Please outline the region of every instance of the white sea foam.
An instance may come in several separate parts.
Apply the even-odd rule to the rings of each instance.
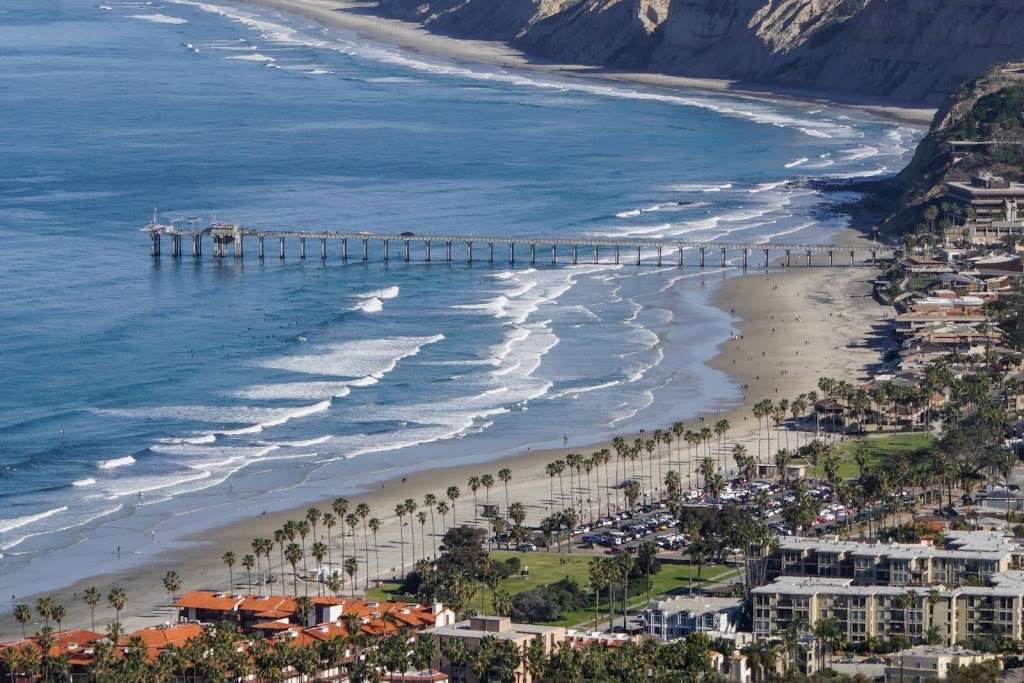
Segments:
[[[62,506],[39,513],[8,519],[0,519],[0,533],[3,533],[26,526],[69,510],[66,506]]]
[[[796,167],[806,163],[809,161],[809,157],[802,157],[795,160],[784,165],[787,169]]]
[[[399,295],[400,291],[400,286],[390,286],[385,288],[357,295],[359,298],[375,298],[383,300],[393,299]]]
[[[378,377],[394,369],[400,360],[418,354],[423,347],[444,340],[443,334],[426,337],[400,337],[380,339],[371,339],[319,346],[314,353],[286,356],[261,363],[262,367],[292,372],[351,378],[371,376]]]
[[[747,190],[748,193],[757,194],[777,189],[784,186],[791,181],[785,180],[780,181],[761,183],[752,188]]]
[[[257,52],[252,54],[238,55],[228,57],[226,58],[232,60],[253,61],[253,62],[270,63],[276,61],[275,59]]]
[[[305,448],[326,443],[330,441],[334,437],[330,435],[324,435],[324,436],[303,440],[274,442],[273,445],[288,448]]]
[[[679,183],[666,186],[665,190],[680,192],[694,192],[717,193],[734,188],[732,183],[709,183],[689,182],[687,183]]]
[[[372,298],[365,299],[355,306],[354,306],[352,310],[358,310],[367,313],[375,313],[383,310],[383,303],[382,299],[374,297]]]
[[[71,485],[74,487],[87,487],[96,484],[96,479],[90,477],[85,478],[74,481]]]
[[[131,18],[160,24],[179,25],[188,24],[187,20],[180,18],[157,13],[144,15],[130,15],[129,18]]]
[[[322,400],[328,398],[342,398],[350,394],[354,382],[336,382],[325,381],[321,382],[289,382],[255,385],[235,392],[235,396],[251,400]]]
[[[96,464],[97,468],[106,470],[119,468],[131,465],[136,462],[135,458],[129,455],[127,456],[101,461]]]

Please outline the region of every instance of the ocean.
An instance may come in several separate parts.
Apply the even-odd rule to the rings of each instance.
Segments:
[[[327,259],[269,258],[213,261],[209,242],[202,260],[152,260],[143,226],[151,218],[235,221],[250,226],[464,234],[672,237],[824,243],[849,224],[831,205],[849,195],[822,195],[799,181],[809,177],[884,176],[901,168],[921,130],[823,106],[552,77],[413,54],[298,18],[228,2],[8,0],[0,8],[0,150],[0,595],[22,595],[143,561],[195,531],[247,515],[355,492],[383,478],[442,464],[482,461],[529,448],[577,444],[736,404],[740,392],[729,376],[705,366],[735,322],[708,302],[718,283],[738,269],[486,263],[400,261]]]

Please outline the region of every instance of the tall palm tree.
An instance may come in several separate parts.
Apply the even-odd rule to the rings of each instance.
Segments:
[[[469,477],[466,484],[473,494],[473,509],[474,513],[473,516],[474,524],[477,524],[478,513],[477,492],[481,484],[480,478],[474,475]]]
[[[115,624],[120,625],[119,615],[125,606],[126,602],[126,594],[124,589],[119,587],[113,587],[108,594],[108,603],[111,608],[115,610]]]
[[[598,622],[599,600],[600,589],[606,585],[608,581],[607,565],[602,557],[592,557],[588,564],[588,583],[594,593],[594,629],[598,630]]]
[[[425,541],[425,527],[427,519],[427,513],[421,510],[415,514],[417,519],[421,527],[421,550],[425,560],[426,559],[427,551]]]
[[[446,496],[450,502],[452,515],[452,526],[456,526],[456,513],[455,502],[460,496],[460,492],[458,487],[453,485],[447,488],[446,492]]]
[[[282,528],[274,531],[273,536],[274,541],[277,545],[279,550],[280,568],[280,575],[283,584],[285,562],[284,552],[285,546],[284,540],[285,541],[287,537],[285,530]]]
[[[328,565],[333,567],[332,550],[333,541],[332,540],[332,531],[338,522],[338,518],[333,513],[329,512],[323,515],[323,524],[327,531],[327,535]]]
[[[177,572],[173,570],[169,570],[165,574],[162,580],[163,587],[168,594],[169,602],[173,607],[175,594],[181,587],[181,579]],[[98,603],[99,594],[97,590],[95,594],[96,602]]]
[[[400,550],[401,564],[400,571],[404,577],[405,560],[404,559],[404,517],[406,513],[406,507],[404,503],[400,503],[395,506],[395,513],[399,520],[400,542]]]
[[[284,557],[291,566],[293,575],[293,587],[294,595],[298,597],[297,580],[297,566],[299,562],[303,560],[304,552],[298,543],[290,542],[284,550]]]
[[[724,470],[724,439],[730,428],[730,422],[726,419],[719,419],[714,426],[713,431],[718,440],[719,461],[720,463],[719,467]]]
[[[512,471],[508,468],[501,468],[497,474],[498,478],[503,484],[505,489],[506,507],[506,514],[507,516],[510,503],[509,498],[509,483],[512,478]]]
[[[20,625],[22,630],[23,640],[26,638],[26,625],[31,619],[32,611],[29,605],[25,604],[19,604],[15,607],[14,614],[15,618]],[[95,630],[94,618],[93,620],[93,630]]]
[[[322,579],[322,568],[323,562],[327,554],[327,545],[321,541],[315,541],[311,547],[311,553],[315,560],[317,572],[317,594],[320,596],[323,582]]]
[[[348,532],[352,539],[352,552],[350,557],[354,558],[358,558],[358,549],[356,531],[360,523],[360,519],[354,511],[346,515],[344,520],[345,524],[348,528]]]
[[[380,559],[378,537],[378,533],[380,530],[382,525],[379,519],[372,517],[367,521],[367,526],[374,538],[374,548],[376,563],[376,576],[379,580],[380,574]]]
[[[355,513],[362,523],[364,535],[365,566],[369,568],[369,540],[367,526],[367,520],[370,515],[370,508],[368,504],[364,502],[357,505]],[[365,574],[366,583],[365,587],[368,588],[369,574],[368,570]]]
[[[54,603],[53,599],[47,595],[43,595],[37,599],[36,606],[36,611],[40,617],[44,619],[44,626],[49,626],[49,623]]]
[[[403,503],[407,514],[409,515],[411,552],[412,563],[415,564],[416,560],[415,541],[415,533],[412,525],[413,515],[417,508],[416,502],[411,498],[407,498]]]
[[[445,532],[445,527],[447,524],[447,514],[449,510],[449,506],[446,500],[441,500],[437,503],[436,507],[438,514],[440,514],[442,518],[442,532]],[[444,533],[442,533],[443,537]],[[454,518],[453,521],[454,524]]]
[[[251,594],[252,588],[252,570],[255,566],[256,562],[254,554],[246,554],[242,556],[241,565],[246,571],[247,575],[247,592]]]
[[[235,553],[231,551],[227,551],[222,556],[222,561],[229,570],[229,583],[228,592],[232,592],[234,589],[233,574],[233,567],[236,563],[236,557]]]
[[[355,580],[358,570],[358,560],[354,557],[349,557],[344,564],[344,569],[349,577],[353,595],[356,595],[356,584]]]
[[[310,524],[312,533],[313,541],[317,541],[317,525],[322,517],[322,513],[317,507],[311,507],[307,509],[305,517],[306,521]]]
[[[341,563],[343,564],[346,557],[344,523],[345,518],[348,513],[350,503],[345,497],[338,497],[332,503],[332,508],[339,524],[342,524],[341,535]]]
[[[91,630],[95,632],[95,610],[101,600],[101,594],[98,588],[94,586],[85,589],[83,596],[83,601],[86,603],[90,610],[91,624]]]
[[[437,554],[436,545],[436,535],[435,514],[437,503],[437,497],[432,493],[428,493],[424,495],[423,506],[429,510],[432,532],[432,546],[433,550],[432,557],[436,558]]]
[[[495,482],[494,478],[491,474],[487,473],[480,478],[480,484],[485,488],[485,506],[489,509],[490,505],[489,498],[489,493]]]

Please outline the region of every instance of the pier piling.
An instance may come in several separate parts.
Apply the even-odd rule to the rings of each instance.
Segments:
[[[658,266],[664,265],[665,249],[676,250],[678,266],[685,266],[685,250],[697,250],[699,267],[706,268],[708,249],[718,249],[722,267],[729,267],[728,253],[740,251],[735,266],[751,267],[750,256],[760,249],[764,255],[764,266],[769,268],[771,252],[785,253],[784,267],[793,267],[793,253],[809,267],[816,265],[836,267],[836,254],[849,253],[849,266],[878,266],[880,257],[889,257],[897,253],[896,248],[876,243],[868,245],[840,244],[760,243],[622,238],[522,237],[499,235],[424,235],[334,231],[254,229],[235,224],[216,223],[204,229],[185,228],[178,224],[160,224],[155,220],[144,228],[149,233],[151,258],[161,258],[162,237],[166,235],[171,241],[171,258],[183,258],[183,238],[187,235],[192,241],[192,254],[195,259],[202,256],[204,238],[209,235],[213,244],[213,258],[225,258],[230,244],[237,259],[244,258],[244,240],[248,237],[257,239],[257,254],[260,261],[266,257],[266,239],[278,238],[279,258],[285,259],[285,239],[298,239],[299,258],[305,260],[305,243],[307,239],[319,239],[321,260],[326,261],[327,240],[341,240],[341,260],[348,261],[348,241],[353,238],[362,241],[362,261],[369,261],[369,240],[382,242],[384,261],[390,260],[390,242],[400,240],[405,244],[402,256],[407,263],[412,262],[412,241],[422,241],[425,247],[424,262],[431,262],[433,241],[445,242],[445,258],[449,262],[453,261],[452,244],[457,241],[466,244],[466,261],[474,263],[474,242],[487,243],[489,263],[494,263],[494,243],[507,244],[509,264],[515,264],[517,246],[530,246],[530,264],[537,264],[538,248],[551,247],[551,264],[558,264],[558,247],[566,246],[572,251],[565,263],[580,264],[580,248],[592,250],[592,256],[583,255],[584,261],[601,264],[601,248],[607,246],[613,248],[615,265],[623,263],[622,249],[636,249],[635,264],[642,265],[643,249],[655,249]]]

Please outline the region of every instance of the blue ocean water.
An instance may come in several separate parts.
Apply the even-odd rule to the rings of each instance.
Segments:
[[[142,226],[158,207],[164,220],[202,215],[254,226],[449,233],[648,236],[827,242],[847,221],[828,212],[829,198],[789,181],[810,176],[883,175],[899,168],[920,131],[848,111],[727,96],[560,79],[414,55],[274,12],[229,3],[6,0],[0,9],[0,327],[0,595],[47,589],[151,555],[190,530],[350,491],[383,476],[563,442],[579,443],[732,404],[739,394],[729,378],[701,364],[730,333],[731,319],[707,303],[723,272],[592,265],[545,267],[403,262],[275,259],[151,261]]]

